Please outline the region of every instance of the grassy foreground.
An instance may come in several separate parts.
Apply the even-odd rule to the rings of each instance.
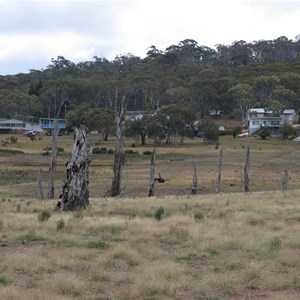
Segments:
[[[89,210],[66,213],[54,210],[55,203],[51,201],[39,201],[30,199],[4,198],[0,199],[0,299],[101,299],[300,299],[300,190],[284,192],[259,192],[246,194],[236,193],[173,197],[147,198],[92,198]]]

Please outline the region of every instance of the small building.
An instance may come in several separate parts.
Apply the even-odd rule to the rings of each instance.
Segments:
[[[0,119],[0,133],[5,134],[22,134],[26,132],[27,131],[34,131],[38,133],[42,133],[43,131],[41,127],[40,127],[38,123],[30,122],[14,119]]]
[[[291,124],[289,125],[297,124],[298,122],[299,117],[295,110],[293,109],[285,109],[282,114],[282,115],[284,119],[284,124]]]
[[[58,127],[60,130],[61,131],[65,131],[66,127],[66,119],[62,119],[48,118],[40,118],[39,120],[39,124],[40,128],[49,132],[51,132],[54,127],[54,123],[56,119],[58,122]]]
[[[263,127],[267,127],[271,130],[271,134],[274,135],[280,134],[279,133],[280,128],[285,124],[291,125],[297,123],[298,117],[294,109],[287,109],[283,111],[281,115],[277,116],[270,110],[266,110],[262,108],[252,108],[247,111],[248,125],[248,129],[249,135],[252,135],[259,131]]]

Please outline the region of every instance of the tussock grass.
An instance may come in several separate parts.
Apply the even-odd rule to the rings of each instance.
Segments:
[[[0,255],[0,299],[93,299],[100,295],[107,299],[224,299],[249,297],[254,299],[264,295],[264,299],[297,299],[300,295],[299,259],[300,251],[300,207],[299,202],[300,190],[284,192],[261,192],[245,194],[218,194],[179,197],[127,198],[112,199],[92,198],[90,208],[86,210],[66,213],[54,210],[55,203],[51,201],[24,200],[16,198],[0,202]],[[159,223],[154,216],[156,209],[164,207],[164,214]],[[37,218],[45,210],[52,216],[46,221],[40,222]],[[59,222],[65,224],[58,229]],[[200,219],[194,216],[200,212]],[[15,209],[19,203],[20,209]]]

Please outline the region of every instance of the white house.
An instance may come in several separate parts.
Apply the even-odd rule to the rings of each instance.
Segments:
[[[269,111],[262,108],[252,108],[247,111],[248,125],[248,129],[249,135],[252,135],[259,131],[263,127],[268,127],[273,135],[278,134],[281,127],[285,124],[291,125],[297,123],[298,119],[296,112],[292,109],[288,109],[284,110],[280,116],[274,116],[272,111]]]
[[[35,131],[42,134],[43,130],[39,125],[38,123],[28,122],[15,119],[0,119],[0,133],[10,133],[21,134],[27,131]]]

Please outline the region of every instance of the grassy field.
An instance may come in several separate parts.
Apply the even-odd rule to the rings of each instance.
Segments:
[[[242,188],[243,167],[245,158],[245,152],[248,141],[247,139],[234,139],[230,136],[221,136],[219,148],[214,145],[203,143],[202,139],[186,140],[183,145],[173,146],[163,145],[157,148],[156,175],[159,173],[168,181],[163,184],[156,184],[155,196],[180,195],[190,195],[193,172],[192,162],[194,161],[197,169],[199,186],[199,193],[206,194],[214,192],[217,175],[219,151],[223,148],[223,159],[221,191],[226,193],[241,192]],[[0,195],[25,198],[34,198],[37,194],[37,171],[41,170],[44,193],[47,194],[48,171],[50,159],[49,152],[51,137],[45,136],[39,137],[34,141],[19,135],[16,143],[10,143],[10,136],[3,135],[0,144]],[[288,168],[289,176],[288,189],[300,189],[300,144],[295,142],[272,139],[264,141],[253,136],[250,140],[250,191],[281,190],[281,182],[284,169]],[[138,154],[128,155],[123,174],[122,185],[122,196],[132,197],[137,196],[146,196],[148,183],[150,155],[142,155],[146,151],[152,151],[153,145],[132,147],[133,140],[125,140],[125,149],[137,152]],[[90,168],[90,193],[92,197],[102,197],[110,187],[112,179],[112,170],[113,156],[109,154],[94,154]],[[56,176],[56,196],[60,193],[62,183],[65,179],[65,164],[69,159],[73,141],[71,136],[59,136],[58,145],[63,152],[59,152]],[[111,140],[95,147],[110,149],[114,149],[114,142],[112,138]],[[97,139],[97,135],[89,135],[88,140],[94,143]],[[16,151],[12,155],[7,151]],[[21,150],[25,153],[17,153]]]
[[[122,197],[115,199],[102,197],[111,184],[112,172],[112,154],[94,154],[90,169],[90,184],[91,204],[89,210],[66,213],[54,210],[56,201],[37,201],[37,171],[42,170],[44,191],[47,192],[47,174],[50,158],[49,153],[50,137],[44,136],[32,141],[28,137],[17,136],[17,141],[3,134],[0,146],[0,299],[38,299],[252,299],[300,299],[300,159],[299,144],[275,139],[264,140],[250,138],[250,193],[242,194],[242,172],[248,140],[234,139],[230,136],[221,137],[219,148],[203,143],[201,139],[186,140],[184,144],[176,147],[163,145],[157,149],[156,174],[161,173],[168,181],[164,184],[156,184],[155,197],[146,199],[150,157],[142,152],[153,150],[151,145],[132,147],[133,141],[125,141],[125,148],[139,153],[128,156],[123,175]],[[59,152],[56,179],[57,199],[62,182],[65,178],[64,167],[70,156],[72,145],[72,136],[59,137]],[[214,193],[220,147],[224,149],[221,194]],[[197,196],[189,195],[193,172],[192,161],[196,164],[200,190]],[[281,177],[285,168],[289,171],[288,191],[281,193]],[[114,140],[96,147],[114,149]],[[88,135],[89,142],[96,141],[96,136]]]
[[[300,219],[299,190],[284,192],[268,192],[215,194],[194,196],[174,196],[147,198],[140,197],[111,199],[99,198],[92,198],[89,210],[68,213],[55,211],[53,201],[45,201],[2,198],[0,205],[0,299],[24,300],[31,299],[205,299],[300,299]]]

